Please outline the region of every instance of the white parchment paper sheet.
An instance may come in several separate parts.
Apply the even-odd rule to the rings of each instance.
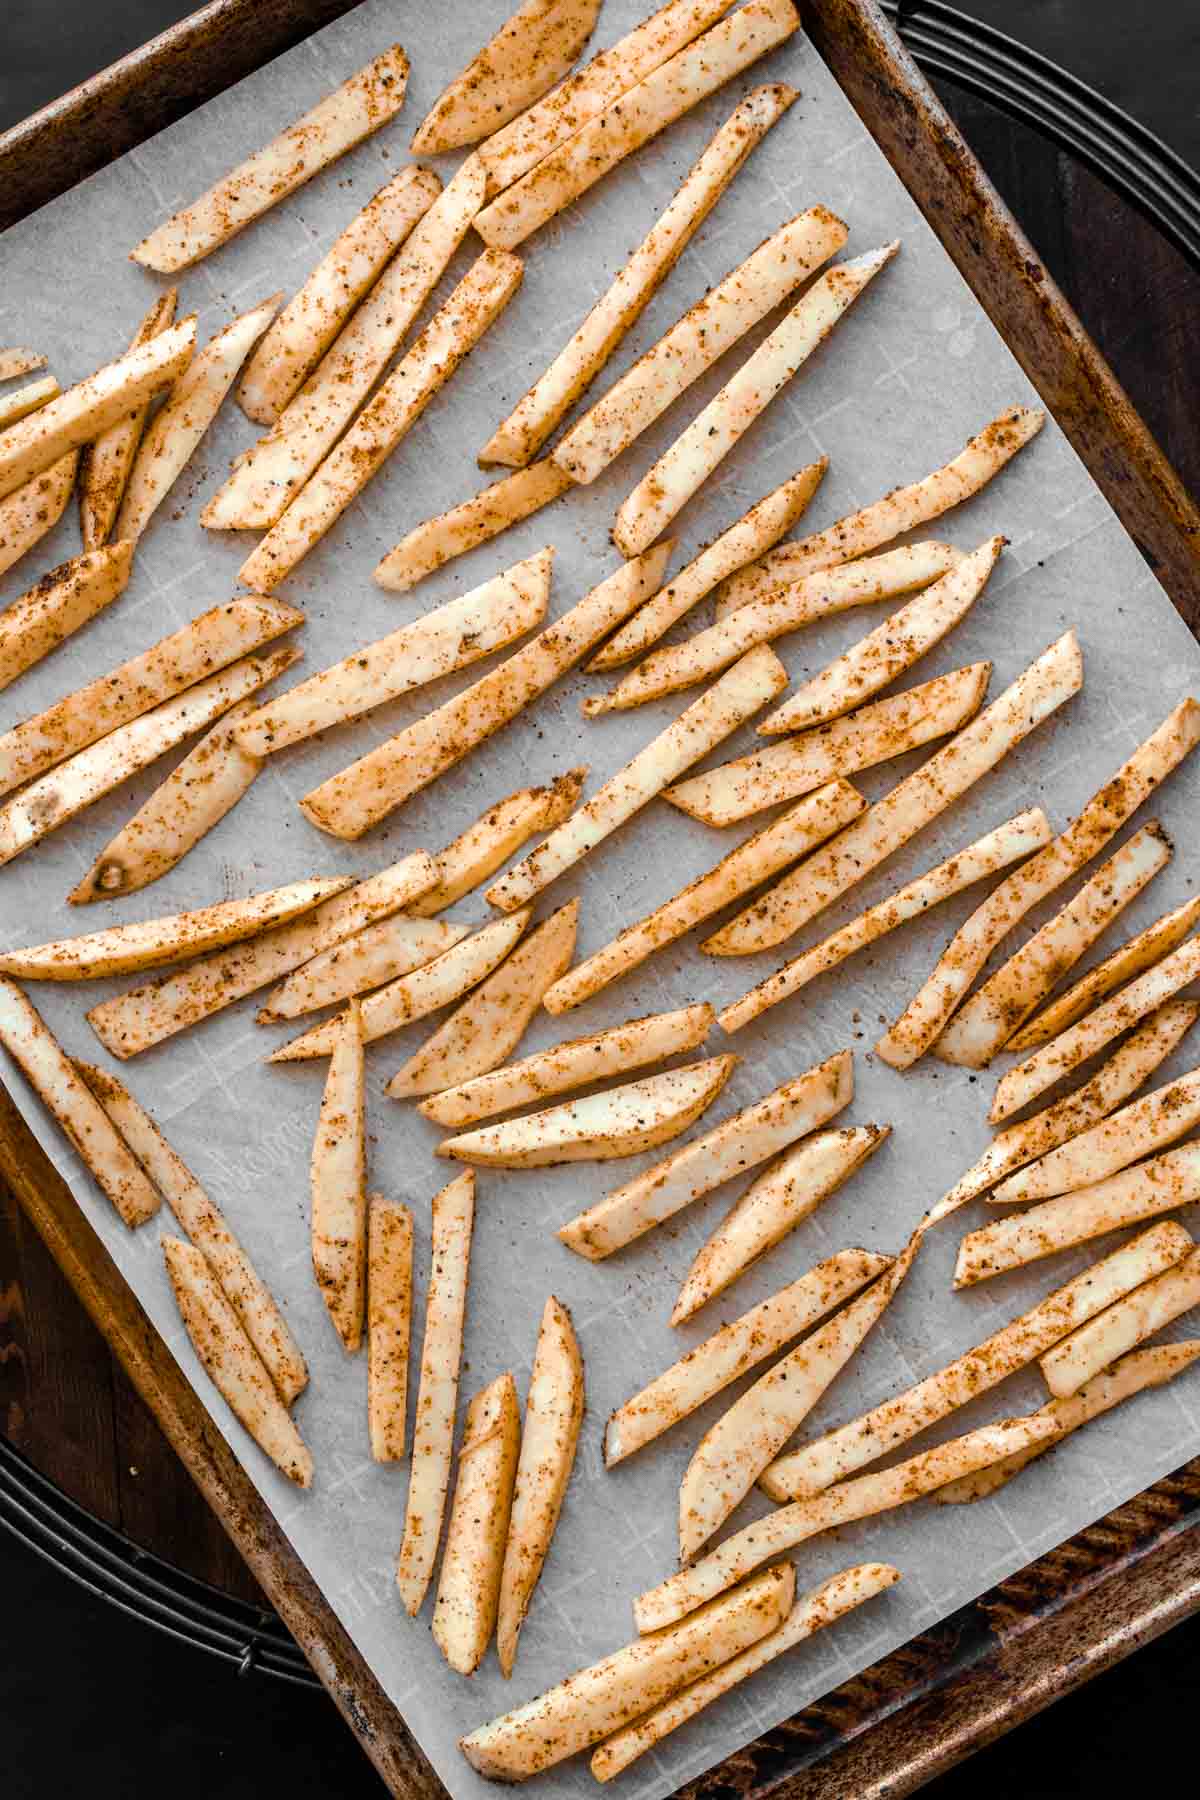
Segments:
[[[604,1417],[688,1346],[840,1245],[891,1249],[983,1146],[990,1081],[928,1060],[903,1077],[872,1060],[869,1047],[910,994],[978,891],[897,934],[735,1038],[745,1059],[706,1125],[843,1045],[855,1047],[858,1095],[847,1119],[892,1121],[894,1137],[853,1183],[721,1300],[679,1332],[666,1319],[692,1255],[734,1197],[725,1189],[610,1262],[593,1267],[560,1247],[553,1228],[652,1158],[626,1165],[480,1174],[463,1400],[506,1367],[524,1390],[540,1311],[550,1290],[571,1306],[587,1362],[588,1413],[575,1477],[509,1684],[490,1658],[469,1682],[446,1669],[423,1617],[408,1621],[392,1584],[408,1470],[370,1463],[364,1418],[365,1362],[341,1354],[309,1270],[306,1172],[324,1065],[264,1068],[263,1052],[289,1033],[256,1027],[251,999],[126,1066],[126,1077],[221,1204],[285,1307],[313,1369],[297,1415],[318,1463],[314,1491],[300,1496],[266,1464],[198,1370],[168,1294],[155,1227],[126,1233],[11,1067],[3,1073],[55,1163],[449,1788],[464,1799],[485,1791],[454,1748],[459,1734],[629,1639],[632,1595],[673,1568],[676,1485],[695,1441],[726,1399],[608,1475],[600,1457]],[[1036,397],[810,45],[797,38],[683,121],[524,246],[524,288],[416,429],[282,593],[305,609],[306,670],[314,671],[550,541],[556,546],[554,615],[616,565],[606,534],[623,495],[747,351],[738,348],[606,476],[397,599],[371,584],[373,564],[408,528],[481,486],[473,456],[645,233],[714,129],[754,84],[787,78],[803,97],[753,156],[611,364],[617,375],[694,299],[794,211],[821,201],[850,222],[849,255],[899,235],[903,251],[680,518],[680,561],[819,451],[832,461],[803,531],[938,465],[1003,406]],[[199,308],[202,337],[281,284],[292,291],[349,217],[402,161],[415,123],[507,7],[369,2],[11,231],[5,239],[0,337],[44,348],[64,384],[120,351],[157,286],[126,254],[153,225],[397,37],[414,68],[402,119],[182,279],[181,312]],[[1080,627],[1086,691],[888,867],[787,947],[791,952],[1035,800],[1061,825],[1184,693],[1200,687],[1200,651],[1061,434],[1051,425],[981,497],[934,529],[966,548],[999,529],[1012,541],[984,600],[912,679],[992,657],[994,694],[1071,622]],[[499,737],[355,847],[322,836],[296,810],[297,796],[452,690],[445,683],[276,758],[235,812],[166,879],[127,901],[71,910],[65,894],[167,769],[161,765],[0,872],[0,941],[10,946],[243,894],[317,872],[370,872],[418,845],[436,849],[503,793],[587,761],[593,788],[680,709],[681,700],[584,725],[578,703],[597,678],[567,679]],[[921,1506],[804,1546],[796,1560],[803,1585],[863,1556],[894,1559],[903,1584],[736,1692],[622,1778],[624,1794],[655,1800],[1200,1451],[1200,1379],[1187,1378],[1100,1421],[988,1503],[958,1510]],[[142,541],[127,594],[0,700],[6,726],[121,661],[229,594],[252,537],[202,532],[199,509],[255,431],[231,403]],[[1078,1252],[955,1297],[948,1285],[959,1228],[950,1224],[924,1250],[900,1298],[811,1421],[819,1432],[931,1370],[1084,1265]],[[589,952],[723,854],[739,833],[715,834],[659,803],[554,888],[539,911],[581,894],[580,953]],[[437,1133],[381,1087],[428,1029],[420,1025],[370,1051],[371,1183],[414,1204],[423,1296],[430,1197],[453,1167],[432,1159]],[[707,960],[685,941],[564,1021],[536,1020],[524,1049],[701,996],[724,1004],[779,960]],[[1192,762],[1155,803],[1181,850],[1119,928],[1138,929],[1191,890],[1200,763]],[[35,989],[36,1003],[73,1053],[105,1060],[83,1017],[110,984]],[[815,670],[882,615],[877,607],[786,641],[780,648],[794,678]],[[3,582],[3,604],[79,545],[73,515]],[[1037,1403],[1035,1381],[1012,1382],[942,1434]],[[607,0],[593,48],[630,29],[647,0]],[[544,1794],[595,1791],[582,1758],[542,1780]],[[903,772],[892,766],[862,778],[874,798]],[[473,895],[455,913],[480,922],[489,909]],[[469,237],[440,293],[480,248]],[[750,746],[749,728],[720,757]]]

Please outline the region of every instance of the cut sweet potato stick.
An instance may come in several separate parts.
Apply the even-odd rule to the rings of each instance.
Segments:
[[[82,449],[79,472],[79,505],[81,536],[85,549],[96,549],[110,540],[145,424],[149,401],[144,402]],[[177,302],[177,289],[171,288],[157,298],[145,314],[129,346],[132,351],[174,324]]]
[[[443,513],[426,520],[406,534],[378,564],[372,575],[378,585],[391,592],[406,592],[427,575],[477,545],[491,540],[562,495],[573,483],[548,458],[486,487],[478,494]]]
[[[6,687],[49,654],[120,596],[128,583],[134,546],[126,541],[78,555],[46,572],[31,589],[0,612],[0,691]]]
[[[289,1020],[380,987],[433,961],[468,935],[469,926],[416,918],[405,912],[381,919],[302,964],[270,994],[256,1016],[259,1024]]]
[[[196,200],[159,226],[130,253],[132,260],[160,273],[174,273],[202,259],[393,118],[403,105],[410,61],[400,45],[391,45]]]
[[[52,376],[46,376],[15,391],[0,395],[0,431],[24,418],[57,396],[61,391],[57,379]]]
[[[565,77],[586,44],[599,14],[601,0],[525,0],[444,90],[420,124],[410,143],[414,154],[434,155],[486,140],[529,107]]]
[[[551,829],[568,817],[578,800],[587,769],[583,766],[569,771],[547,784],[518,790],[489,809],[435,857],[439,878],[433,887],[408,909],[412,916],[424,919],[438,914],[488,879],[521,845],[538,832]]]
[[[1121,1299],[1042,1356],[1040,1367],[1050,1393],[1059,1398],[1076,1392],[1120,1356],[1200,1303],[1200,1249],[1191,1249],[1176,1264]]]
[[[483,1658],[495,1627],[500,1582],[521,1436],[520,1410],[512,1374],[505,1372],[472,1399],[467,1411],[431,1626],[432,1636],[450,1667],[465,1675],[471,1675]]]
[[[1006,1179],[990,1195],[996,1203],[1027,1202],[1070,1192],[1104,1180],[1147,1155],[1157,1152],[1187,1134],[1200,1120],[1200,1069],[1194,1070],[1127,1105]]]
[[[310,1173],[312,1262],[316,1279],[332,1323],[348,1352],[356,1352],[361,1344],[366,1305],[367,1231],[366,1174],[365,1067],[361,1003],[355,998],[339,1017],[315,1134]]]
[[[80,452],[73,450],[0,501],[0,576],[4,573],[51,531],[65,510],[74,485]]]
[[[0,381],[10,380],[45,367],[48,359],[44,354],[26,347],[0,348]]]
[[[374,1192],[368,1196],[367,1309],[368,1367],[368,1427],[373,1460],[384,1463],[401,1460],[405,1452],[412,1293],[413,1216],[410,1207]]]

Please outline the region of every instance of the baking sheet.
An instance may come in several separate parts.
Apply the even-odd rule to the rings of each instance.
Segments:
[[[480,1171],[463,1401],[505,1367],[525,1386],[541,1305],[552,1290],[571,1307],[587,1362],[588,1411],[576,1472],[509,1684],[490,1657],[469,1682],[447,1670],[422,1618],[404,1616],[392,1583],[408,1470],[372,1465],[365,1440],[365,1361],[343,1357],[310,1274],[306,1172],[324,1065],[263,1066],[262,1054],[291,1031],[256,1027],[253,998],[125,1066],[125,1076],[223,1207],[286,1309],[314,1374],[297,1414],[318,1462],[314,1491],[301,1496],[266,1464],[198,1370],[166,1288],[154,1225],[133,1237],[120,1226],[11,1065],[3,1073],[36,1133],[438,1771],[457,1797],[485,1791],[455,1750],[456,1736],[630,1638],[632,1596],[673,1568],[676,1484],[699,1435],[737,1390],[609,1474],[600,1454],[605,1416],[688,1346],[843,1244],[896,1251],[919,1215],[984,1147],[990,1080],[928,1060],[901,1077],[869,1052],[980,895],[977,889],[877,946],[735,1038],[744,1060],[705,1126],[845,1044],[854,1047],[858,1096],[844,1119],[891,1121],[893,1138],[853,1181],[719,1302],[677,1332],[665,1323],[680,1279],[737,1190],[726,1187],[609,1262],[591,1266],[559,1246],[553,1227],[652,1160],[531,1172]],[[832,465],[801,532],[929,470],[1006,404],[1037,398],[812,48],[798,37],[680,123],[527,244],[524,288],[414,432],[281,593],[305,609],[306,670],[315,670],[549,542],[556,546],[555,615],[616,565],[606,537],[616,505],[769,324],[716,368],[604,477],[398,598],[373,586],[370,569],[406,529],[481,486],[473,455],[606,285],[736,100],[759,81],[790,79],[803,97],[753,156],[609,367],[615,377],[701,292],[795,210],[822,201],[850,222],[849,255],[899,235],[903,252],[679,519],[678,565],[800,464],[825,451]],[[398,36],[415,65],[400,121],[182,279],[181,312],[198,308],[202,337],[279,285],[293,289],[354,211],[407,156],[407,139],[437,93],[508,9],[369,2],[8,233],[0,337],[43,347],[64,384],[120,351],[158,284],[125,257],[150,227]],[[966,548],[1000,529],[1011,543],[983,601],[911,679],[992,657],[994,694],[1070,623],[1079,626],[1088,676],[1084,693],[887,867],[786,947],[788,954],[1035,800],[1059,828],[1174,703],[1200,684],[1200,651],[1061,433],[1052,424],[986,492],[933,529]],[[601,679],[576,676],[358,846],[342,845],[308,826],[295,798],[462,683],[441,684],[275,758],[238,809],[165,879],[126,901],[72,910],[64,895],[169,767],[165,762],[7,867],[0,876],[0,941],[9,946],[201,904],[320,872],[370,872],[418,845],[437,849],[501,794],[587,761],[592,789],[681,708],[682,699],[584,725],[577,703]],[[1200,1451],[1200,1379],[1185,1379],[1100,1421],[989,1502],[963,1509],[914,1508],[804,1546],[796,1557],[802,1586],[864,1556],[895,1560],[904,1582],[727,1698],[622,1777],[622,1793],[656,1800]],[[0,699],[3,727],[90,679],[228,595],[252,537],[202,533],[199,509],[255,430],[230,403],[142,541],[125,597]],[[1083,1250],[953,1296],[948,1283],[960,1230],[953,1223],[928,1242],[901,1296],[810,1421],[817,1433],[926,1374],[1084,1265]],[[737,841],[656,804],[554,888],[538,911],[581,895],[580,955],[589,953]],[[706,960],[685,940],[564,1020],[537,1019],[522,1050],[699,997],[724,1004],[782,958]],[[381,1088],[430,1027],[421,1024],[370,1050],[371,1184],[413,1204],[423,1294],[430,1196],[453,1169],[431,1157],[438,1133]],[[1177,773],[1155,806],[1181,851],[1116,929],[1121,937],[1187,897],[1200,762]],[[82,1014],[128,981],[31,990],[71,1052],[106,1061]],[[809,674],[883,615],[874,607],[778,645],[794,678]],[[79,545],[73,513],[0,586],[3,605]],[[941,1437],[1038,1402],[1037,1382],[1024,1375],[941,1428]],[[629,30],[646,0],[608,0],[593,49]],[[594,1792],[580,1758],[541,1779],[543,1793]],[[861,777],[872,799],[917,760]],[[479,246],[469,238],[435,300],[461,275]],[[481,923],[489,909],[474,895],[451,915]],[[713,761],[751,746],[747,729]],[[1185,1046],[1162,1078],[1193,1060]]]

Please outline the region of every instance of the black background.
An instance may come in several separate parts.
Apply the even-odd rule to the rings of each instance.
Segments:
[[[325,1697],[259,1677],[240,1682],[227,1666],[151,1631],[87,1595],[0,1532],[0,1591],[6,1630],[0,1673],[1,1790],[11,1800],[38,1800],[68,1794],[205,1796],[212,1800],[279,1795],[374,1800],[382,1789]],[[965,1800],[1010,1793],[1036,1800],[1086,1793],[1103,1797],[1161,1785],[1178,1767],[1185,1786],[1195,1787],[1193,1707],[1200,1693],[1199,1619],[1178,1629],[926,1789],[931,1800]],[[1129,110],[1200,167],[1200,7],[1195,0],[1148,0],[1132,9],[1126,0],[959,0],[960,5],[1050,56]],[[0,129],[5,128],[191,10],[172,0],[5,0],[0,6]],[[1105,345],[1121,373],[1120,345]]]

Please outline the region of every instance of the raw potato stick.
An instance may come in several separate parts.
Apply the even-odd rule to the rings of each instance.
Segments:
[[[352,720],[405,693],[446,676],[510,644],[543,622],[550,592],[553,549],[548,548],[517,563],[498,576],[331,665],[265,705],[238,726],[237,739],[245,751],[262,759],[338,724]]]
[[[57,396],[61,390],[55,376],[46,376],[15,391],[0,395],[0,430],[16,422]]]
[[[196,200],[157,228],[130,253],[132,260],[160,273],[174,273],[202,259],[393,118],[403,105],[410,61],[400,45],[393,45],[345,81]]]
[[[427,1097],[417,1108],[424,1116],[445,1127],[460,1127],[575,1088],[661,1061],[698,1046],[708,1034],[714,1015],[709,1003],[700,1003],[674,1011],[635,1019],[590,1036],[570,1040]]]
[[[24,594],[0,612],[0,691],[52,652],[121,595],[127,585],[132,563],[133,544],[124,542],[80,554],[48,571]]]
[[[612,539],[625,555],[636,554],[657,538],[708,479],[762,413],[826,339],[855,300],[898,250],[899,241],[835,265],[813,283],[778,325],[647,472],[617,510]]]
[[[474,227],[488,244],[509,251],[583,195],[618,164],[790,36],[800,25],[792,0],[749,0],[742,6],[621,95],[620,99],[590,120],[479,213]]]
[[[928,909],[1047,844],[1052,836],[1051,825],[1040,808],[1033,808],[999,826],[917,878],[763,980],[718,1015],[723,1029],[733,1033],[843,961],[903,924],[926,913]]]
[[[1061,1398],[1076,1392],[1115,1360],[1150,1335],[1162,1329],[1200,1303],[1200,1250],[1192,1249],[1173,1266],[1124,1297],[1041,1357],[1041,1372],[1052,1395]]]
[[[141,1165],[22,990],[10,978],[0,976],[0,1041],[63,1131],[125,1224],[132,1229],[149,1221],[159,1209],[161,1197]]]
[[[590,1207],[559,1230],[559,1238],[569,1248],[593,1261],[600,1261],[731,1178],[764,1161],[827,1122],[853,1099],[853,1067],[851,1051],[842,1051],[783,1084]]]
[[[186,1236],[202,1252],[286,1407],[290,1405],[308,1384],[306,1361],[275,1301],[219,1209],[149,1115],[121,1080],[107,1071],[75,1059],[74,1066],[167,1203]]]
[[[1053,644],[966,727],[836,837],[700,946],[709,954],[734,955],[764,950],[784,941],[870,874],[994,767],[1083,685],[1083,668],[1078,642],[1073,629]]]
[[[605,1435],[605,1465],[613,1466],[684,1419],[719,1392],[795,1338],[894,1264],[892,1259],[863,1249],[839,1251],[699,1344],[610,1416]]]
[[[543,785],[520,789],[498,802],[440,852],[435,859],[438,877],[434,886],[407,910],[416,918],[429,918],[449,907],[490,877],[529,837],[560,824],[575,807],[587,772],[586,767],[577,767]]]
[[[360,1002],[354,998],[339,1018],[316,1129],[310,1169],[312,1262],[317,1283],[332,1322],[347,1352],[360,1349],[366,1308],[367,1246],[365,1071],[363,1028]]]
[[[511,657],[450,700],[321,784],[301,800],[301,810],[318,828],[353,841],[487,740],[586,656],[590,649],[657,588],[671,548],[668,542],[633,562],[625,563]]]
[[[368,1372],[367,1412],[372,1458],[381,1463],[400,1461],[405,1454],[412,1292],[413,1215],[409,1207],[375,1192],[368,1196],[367,1310]]]
[[[990,1197],[997,1203],[1027,1202],[1066,1193],[1101,1181],[1186,1135],[1200,1120],[1200,1069],[1194,1070],[1134,1101],[1002,1182]]]
[[[488,902],[506,912],[530,901],[642,809],[676,777],[732,733],[786,685],[787,673],[769,646],[762,646],[746,655],[639,752],[522,861],[487,889]]]
[[[392,177],[354,217],[266,331],[248,361],[237,391],[237,402],[247,417],[260,425],[272,426],[299,388],[307,380],[352,313],[404,240],[441,192],[441,183],[432,172],[409,164]]]
[[[719,619],[736,608],[822,568],[828,568],[880,548],[902,534],[928,523],[978,493],[1042,428],[1046,416],[1041,410],[1016,405],[989,422],[949,463],[909,486],[901,487],[817,533],[777,548],[729,579],[716,599]]]
[[[255,1017],[260,1024],[289,1020],[377,988],[434,960],[469,935],[469,926],[415,918],[407,912],[381,919],[305,962],[273,990]]]
[[[601,0],[526,0],[443,91],[414,134],[410,144],[414,154],[438,154],[486,139],[519,115],[565,77],[586,44],[599,14]]]
[[[404,1529],[395,1576],[402,1601],[409,1616],[417,1615],[432,1577],[448,1489],[462,1347],[474,1213],[475,1182],[473,1172],[467,1171],[435,1195],[432,1204],[432,1249]]]
[[[242,1426],[283,1474],[302,1488],[310,1487],[313,1476],[313,1461],[295,1423],[201,1250],[175,1237],[164,1235],[161,1242],[167,1273],[180,1314],[200,1363]]]
[[[521,468],[530,462],[617,349],[754,148],[797,98],[796,90],[782,84],[759,88],[746,97],[713,137],[675,195],[604,295],[595,303],[572,338],[497,429],[478,456],[482,467],[498,464]]]
[[[148,402],[144,402],[82,449],[79,472],[79,506],[81,537],[85,550],[96,549],[110,540],[145,424]],[[173,287],[152,302],[130,344],[131,351],[174,324],[178,294]]]
[[[679,318],[671,328],[572,426],[552,453],[552,460],[578,484],[590,484],[665,412],[719,357],[773,310],[847,241],[847,226],[824,207],[817,206],[800,213],[779,228]]]
[[[45,367],[48,359],[45,355],[27,348],[15,347],[0,349],[0,381],[6,381]]]
[[[548,458],[496,482],[462,503],[417,525],[386,554],[372,574],[378,586],[392,592],[406,592],[428,574],[472,548],[491,539],[555,500],[574,484]]]
[[[794,1571],[788,1563],[763,1572],[668,1632],[640,1639],[589,1668],[577,1672],[543,1694],[458,1740],[466,1761],[485,1778],[513,1782],[525,1779],[588,1747],[776,1630],[789,1612],[794,1598]]]
[[[792,805],[784,814],[746,839],[713,867],[637,923],[624,928],[616,938],[564,975],[548,992],[543,1003],[555,1015],[571,1009],[637,967],[654,953],[820,844],[865,809],[865,802],[851,784],[838,778]]]
[[[543,1312],[532,1367],[499,1592],[496,1643],[501,1672],[508,1678],[515,1662],[519,1636],[555,1532],[572,1471],[585,1408],[584,1364],[568,1309],[551,1294]]]
[[[431,1627],[433,1638],[451,1668],[464,1675],[471,1675],[483,1658],[494,1629],[501,1572],[521,1433],[520,1411],[512,1375],[505,1372],[474,1397],[468,1406]]]
[[[0,502],[0,577],[51,531],[65,510],[73,488],[80,452],[74,449]]]

